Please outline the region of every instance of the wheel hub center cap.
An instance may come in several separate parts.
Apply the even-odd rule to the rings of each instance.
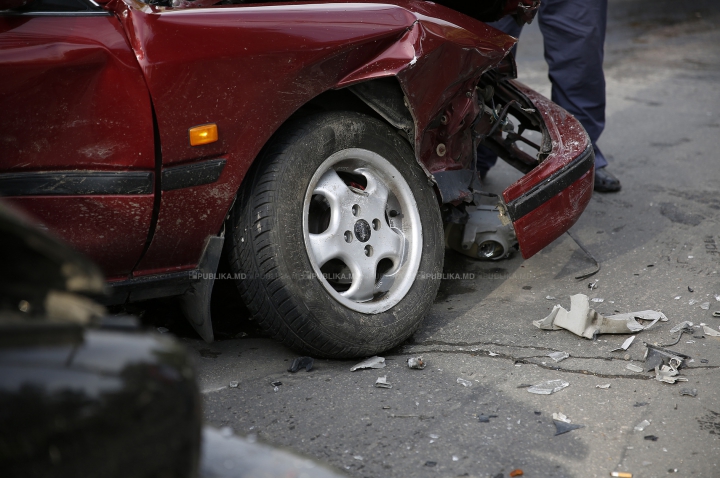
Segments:
[[[368,241],[371,235],[371,228],[368,222],[363,219],[360,219],[355,223],[354,228],[354,232],[356,237],[359,241],[364,243]]]

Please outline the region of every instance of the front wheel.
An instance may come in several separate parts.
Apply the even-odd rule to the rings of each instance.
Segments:
[[[318,357],[348,358],[376,354],[399,344],[415,331],[431,306],[438,289],[442,266],[444,246],[439,209],[435,194],[406,141],[392,128],[379,120],[358,113],[334,112],[303,119],[278,134],[261,159],[258,169],[243,187],[240,204],[233,214],[231,261],[242,296],[261,326],[290,347]]]

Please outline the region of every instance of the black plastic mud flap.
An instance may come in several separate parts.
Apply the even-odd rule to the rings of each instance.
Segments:
[[[209,239],[197,268],[191,277],[192,281],[190,289],[180,297],[180,303],[183,313],[196,331],[208,344],[214,341],[211,316],[211,299],[214,280],[222,250],[225,237],[219,236],[214,236]]]

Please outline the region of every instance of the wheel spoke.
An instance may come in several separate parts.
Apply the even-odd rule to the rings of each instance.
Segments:
[[[367,186],[365,191],[369,194],[369,198],[376,206],[381,208],[384,211],[389,193],[389,191],[387,187],[380,177],[375,173],[365,168],[361,168],[356,171],[363,174],[367,180]]]
[[[328,230],[320,234],[309,234],[309,244],[316,263],[318,267],[322,267],[327,262],[331,259],[339,257],[342,253],[342,247],[341,238],[338,237],[338,234],[332,233]]]
[[[313,191],[313,194],[319,194],[325,197],[328,201],[334,213],[340,208],[342,204],[350,199],[351,192],[346,184],[339,176],[335,170],[329,169],[320,179]]]
[[[376,274],[377,266],[376,258],[366,257],[359,261],[353,261],[348,265],[352,272],[353,277],[351,287],[345,292],[342,295],[349,299],[361,302],[371,300],[375,291]]]

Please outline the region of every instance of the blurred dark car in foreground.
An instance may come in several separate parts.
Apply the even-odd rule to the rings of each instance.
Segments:
[[[311,476],[329,478],[341,476],[322,464],[233,435],[229,429],[202,428],[201,403],[194,372],[184,348],[171,336],[141,331],[135,317],[109,315],[89,297],[103,294],[103,279],[99,269],[82,256],[30,226],[0,203],[0,261],[4,266],[0,281],[0,475],[4,478],[66,477],[71,478],[176,478],[187,477],[218,478],[268,476]]]
[[[412,335],[431,306],[440,284],[445,245],[476,258],[499,259],[517,247],[526,259],[560,236],[577,220],[590,199],[593,186],[593,151],[583,127],[566,111],[515,80],[515,63],[509,52],[517,40],[477,20],[439,4],[419,0],[274,2],[198,0],[102,0],[0,0],[0,194],[100,265],[112,290],[105,304],[119,304],[159,297],[179,296],[186,317],[205,340],[213,340],[209,301],[223,247],[242,298],[262,328],[287,345],[317,357],[367,356],[391,348]],[[485,144],[525,174],[498,197],[484,193],[473,167],[477,144]],[[488,21],[510,12],[523,22],[531,19],[537,1],[489,1]]]

